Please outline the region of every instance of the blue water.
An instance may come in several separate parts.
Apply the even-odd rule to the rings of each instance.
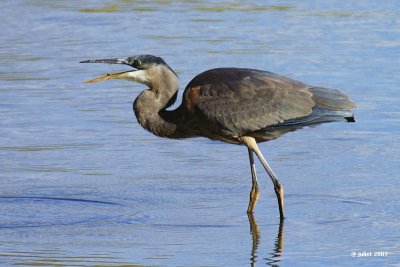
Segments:
[[[12,1],[2,1],[0,37],[0,266],[247,266],[265,265],[286,266],[394,266],[400,263],[400,136],[400,63],[400,4],[396,1],[271,1],[255,4],[249,1]],[[341,89],[357,102],[356,124],[337,123],[301,130],[260,146],[265,156],[285,187],[285,207],[287,218],[281,226],[273,188],[261,165],[257,164],[261,195],[253,218],[248,219],[246,212],[251,181],[246,149],[200,138],[180,141],[160,139],[143,130],[137,123],[132,111],[132,101],[145,86],[122,81],[111,81],[89,85],[81,82],[102,74],[128,69],[122,66],[86,65],[77,62],[87,59],[129,56],[138,54],[154,54],[163,57],[178,74],[182,88],[197,74],[209,68],[227,66],[256,68],[276,72],[311,84]],[[387,256],[366,256],[362,252],[387,252]]]

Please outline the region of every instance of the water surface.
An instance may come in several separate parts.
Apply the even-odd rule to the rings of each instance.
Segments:
[[[399,196],[400,129],[399,94],[400,74],[400,7],[397,1],[363,1],[347,3],[340,1],[272,1],[256,4],[249,1],[26,1],[2,1],[0,42],[0,264],[24,266],[244,266],[248,265],[303,266],[397,265],[400,261],[400,206]],[[231,66],[264,69],[317,85],[342,89],[357,102],[356,124],[337,123],[291,133],[278,140],[260,146],[264,154],[285,187],[287,220],[281,225],[272,186],[259,164],[258,170],[261,187],[261,196],[253,217],[247,218],[246,211],[251,181],[246,148],[200,139],[179,141],[158,139],[139,127],[132,111],[132,102],[143,86],[117,80],[87,86],[80,82],[98,75],[127,69],[119,66],[77,64],[84,59],[127,56],[145,53],[162,56],[179,75],[182,88],[196,74],[212,67]],[[384,257],[352,257],[351,252],[388,252]]]

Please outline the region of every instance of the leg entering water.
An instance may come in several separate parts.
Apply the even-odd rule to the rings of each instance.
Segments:
[[[247,211],[248,214],[253,212],[253,210],[258,199],[259,195],[259,190],[257,180],[255,165],[254,160],[253,153],[254,152],[249,149],[248,149],[250,164],[252,179],[252,188],[250,192],[250,199]]]
[[[249,148],[248,149],[256,153],[257,156],[264,167],[274,185],[274,189],[277,197],[280,215],[280,219],[283,220],[284,218],[284,211],[283,213],[284,205],[284,192],[283,187],[279,182],[276,176],[270,167],[259,149],[255,139],[253,137],[243,136],[238,139]]]
[[[278,180],[259,150],[255,151],[255,152],[259,158],[262,164],[269,175],[274,185],[274,190],[276,194],[278,202],[279,209],[280,215],[280,219],[283,220],[284,218],[284,192],[283,187]]]

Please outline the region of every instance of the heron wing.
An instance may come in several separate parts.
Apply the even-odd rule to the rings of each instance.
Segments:
[[[266,128],[268,126],[277,124],[292,119],[310,115],[315,104],[312,98],[313,94],[307,85],[269,72],[249,69],[229,68],[221,68],[209,70],[198,75],[188,84],[184,93],[184,105],[193,112],[199,112],[209,123],[225,133],[236,135],[241,135]]]

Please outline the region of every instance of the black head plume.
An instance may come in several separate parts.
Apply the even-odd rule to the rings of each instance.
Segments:
[[[137,55],[139,56],[134,56],[126,58],[125,60],[126,64],[127,64],[137,69],[145,69],[150,67],[154,65],[161,65],[159,64],[167,65],[165,61],[160,57],[155,56],[151,55]]]

